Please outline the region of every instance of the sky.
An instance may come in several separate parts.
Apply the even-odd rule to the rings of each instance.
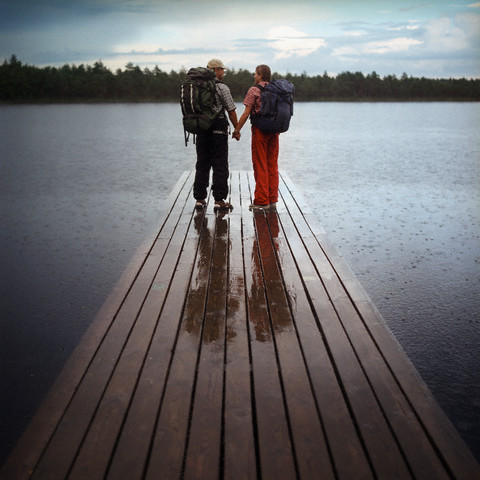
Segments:
[[[210,58],[220,58],[228,68],[254,70],[258,64],[268,64],[275,72],[314,75],[335,75],[345,71],[401,76],[404,72],[411,76],[433,78],[480,78],[480,2],[457,0],[287,0],[246,0],[230,2],[225,0],[0,0],[0,61],[8,60],[13,53],[22,63],[37,66],[92,65],[99,60],[112,71],[125,68],[128,63],[151,69],[156,66],[166,72],[206,65]]]

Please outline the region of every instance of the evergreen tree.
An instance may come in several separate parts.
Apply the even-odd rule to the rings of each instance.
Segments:
[[[59,68],[46,66],[42,68],[26,65],[19,61],[16,55],[12,55],[0,65],[0,102],[7,103],[24,102],[99,102],[103,101],[154,102],[178,102],[179,88],[186,76],[186,70],[164,72],[156,66],[151,71],[148,67],[143,70],[131,63],[113,73],[99,60],[92,65],[65,65]],[[341,73],[335,77],[325,74],[310,77],[304,72],[300,75],[288,73],[284,76],[274,71],[273,78],[283,77],[295,84],[295,101],[443,101],[447,100],[464,101],[480,101],[480,79],[430,79],[409,77],[405,72],[399,79],[394,75],[389,75],[382,78],[374,71],[366,76],[361,72],[346,72]],[[242,101],[248,88],[254,84],[253,73],[245,69],[233,70],[228,71],[224,81],[230,88],[235,101]]]

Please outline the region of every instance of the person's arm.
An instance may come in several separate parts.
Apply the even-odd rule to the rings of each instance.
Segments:
[[[230,120],[235,130],[237,127],[238,121],[236,111],[235,109],[230,111],[229,110],[228,115]]]
[[[236,130],[238,125],[238,121],[237,117],[236,110],[232,110],[228,112],[228,114],[229,118],[235,130],[234,131],[232,135],[232,138],[236,139],[238,142],[240,139],[240,133]]]
[[[235,133],[239,134],[242,128],[248,119],[251,112],[252,108],[251,106],[245,106],[245,109],[239,120],[235,129],[234,134],[235,136]]]
[[[228,113],[229,118],[235,130],[238,122],[236,111],[236,106],[231,94],[230,89],[225,84],[221,83],[216,83],[217,90],[217,94],[218,92],[223,107]]]

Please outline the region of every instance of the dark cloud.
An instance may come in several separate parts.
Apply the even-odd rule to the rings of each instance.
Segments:
[[[479,37],[479,9],[456,7],[445,0],[411,7],[411,2],[406,0],[371,2],[320,0],[291,3],[265,0],[262,5],[274,4],[275,8],[259,18],[237,13],[235,5],[219,0],[80,0],[0,0],[0,60],[14,54],[23,62],[41,65],[56,65],[68,63],[91,63],[99,59],[116,69],[131,61],[139,65],[161,64],[176,69],[187,64],[203,63],[207,57],[220,56],[236,68],[253,68],[256,64],[268,61],[275,70],[283,72],[318,74],[346,71],[376,72],[383,75],[407,73],[422,76],[480,76],[480,65],[478,57]],[[242,12],[246,12],[251,4],[258,8],[258,1],[242,2]],[[269,35],[272,30],[287,32],[284,38]]]

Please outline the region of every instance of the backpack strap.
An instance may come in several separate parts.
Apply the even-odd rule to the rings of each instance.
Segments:
[[[259,89],[261,95],[264,90],[265,90],[266,86],[267,85],[265,85],[256,84],[252,86],[255,87]],[[253,123],[252,121],[252,117],[259,114],[259,112],[254,113],[253,110],[252,111],[250,114],[250,122]]]
[[[267,82],[267,85],[265,85],[255,84],[254,87],[258,88],[260,90],[260,94],[265,90],[268,84]]]

